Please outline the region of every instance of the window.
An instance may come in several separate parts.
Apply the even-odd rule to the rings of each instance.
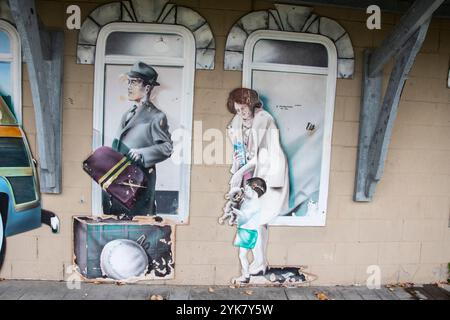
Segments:
[[[21,96],[21,56],[20,39],[18,34],[14,27],[7,22],[0,19],[0,95],[9,107],[14,113],[19,123],[22,123]]]
[[[133,105],[127,98],[127,73],[135,62],[141,61],[153,67],[157,73],[160,86],[153,88],[150,101],[165,114],[175,149],[182,139],[182,151],[165,160],[156,164],[156,213],[179,223],[187,223],[189,207],[191,143],[195,58],[195,41],[191,32],[184,27],[176,25],[142,24],[138,23],[112,23],[105,26],[99,33],[96,52],[95,67],[94,112],[94,127],[93,148],[95,149],[103,145],[111,146],[116,138],[122,117]],[[93,215],[102,214],[102,198],[100,186],[93,184]]]
[[[22,205],[30,203],[36,201],[38,198],[35,187],[35,181],[33,176],[20,176],[16,177],[6,177],[11,186],[14,195],[14,199],[15,205]]]
[[[0,137],[0,149],[2,153],[2,157],[0,159],[0,167],[30,167],[30,163],[28,157],[27,151],[22,138],[12,138]]]
[[[331,139],[337,68],[337,59],[336,48],[332,41],[322,35],[299,33],[290,33],[281,31],[261,30],[252,33],[247,40],[244,50],[243,75],[243,86],[255,89],[259,94],[265,110],[271,114],[279,129],[281,145],[287,159],[289,171],[289,209],[279,215],[272,224],[276,225],[311,226],[325,226],[326,215],[331,146]]]
[[[261,39],[256,42],[253,52],[253,63],[266,63],[303,66],[328,67],[328,56],[326,48],[322,45],[317,43],[297,42],[291,41],[267,39]]]

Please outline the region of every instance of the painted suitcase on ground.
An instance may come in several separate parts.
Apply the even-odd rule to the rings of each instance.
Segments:
[[[175,230],[175,226],[172,221],[166,220],[161,221],[151,217],[141,217],[130,220],[117,220],[117,218],[110,216],[97,217],[73,216],[73,223],[74,247],[74,260],[75,270],[81,274],[85,280],[91,280],[96,281],[103,280],[108,281],[117,280],[122,281],[145,280],[160,280],[173,279],[175,274],[175,254],[174,250]],[[132,279],[113,279],[108,276],[108,272],[102,269],[102,254],[105,247],[112,242],[125,240],[132,241],[140,243],[148,257],[148,267],[142,275]],[[136,259],[134,251],[128,252],[124,251],[119,262],[125,263],[129,265],[133,264]]]
[[[87,159],[83,163],[83,169],[88,174],[109,194],[116,199],[128,209],[132,209],[136,203],[139,194],[145,190],[147,182],[146,176],[141,168],[131,162],[128,158],[109,147],[104,146],[99,148]]]

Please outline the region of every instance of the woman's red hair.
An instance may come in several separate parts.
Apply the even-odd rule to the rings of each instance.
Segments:
[[[254,90],[246,88],[237,88],[230,92],[227,103],[227,107],[231,114],[237,114],[233,103],[244,104],[250,107],[253,113],[255,108],[262,108],[262,102],[260,101],[258,93]]]

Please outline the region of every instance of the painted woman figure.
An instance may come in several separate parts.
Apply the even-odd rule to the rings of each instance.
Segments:
[[[289,178],[287,160],[280,144],[279,130],[272,116],[262,108],[262,104],[256,91],[244,88],[239,88],[232,91],[229,96],[227,106],[229,111],[235,115],[227,129],[229,137],[233,145],[234,155],[231,169],[232,177],[230,181],[230,188],[244,186],[246,181],[253,177],[259,177],[267,183],[267,191],[261,198],[261,208],[259,220],[262,226],[253,253],[254,259],[249,268],[250,275],[265,274],[268,266],[266,252],[268,237],[267,225],[282,212],[288,208],[289,192]]]

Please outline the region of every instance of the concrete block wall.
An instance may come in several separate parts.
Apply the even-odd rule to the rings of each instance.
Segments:
[[[363,49],[378,46],[400,18],[396,15],[382,13],[382,30],[370,31],[365,28],[365,11],[316,6],[315,13],[338,20],[349,33],[356,53],[356,72],[353,80],[337,79],[327,220],[327,227],[270,227],[268,255],[271,265],[307,265],[308,271],[317,275],[319,279],[313,284],[364,284],[368,276],[366,270],[369,265],[380,265],[383,283],[437,281],[446,278],[446,265],[450,260],[450,90],[445,87],[450,59],[450,20],[433,19],[423,48],[418,56],[404,90],[386,164],[385,173],[377,189],[374,201],[370,203],[352,202],[357,152]],[[64,118],[63,143],[63,191],[61,195],[43,195],[43,207],[56,211],[62,220],[61,234],[55,236],[45,227],[8,239],[8,249],[1,277],[19,279],[65,279],[65,267],[72,265],[72,215],[91,215],[91,186],[89,178],[82,172],[81,163],[91,151],[94,67],[87,65],[76,65],[75,50],[77,32],[65,30]],[[237,249],[231,245],[236,230],[218,224],[229,177],[229,165],[193,164],[192,169],[190,219],[189,225],[177,227],[176,244],[176,278],[167,284],[224,285],[239,272]],[[225,106],[228,91],[241,85],[241,72],[223,71],[223,58],[226,35],[235,21],[248,12],[272,7],[271,2],[243,0],[224,1],[206,0],[172,2],[193,8],[206,18],[210,24],[217,43],[216,70],[196,70],[195,82],[194,120],[203,122],[203,129],[216,128],[223,132],[231,117]],[[80,4],[83,17],[104,1],[45,1],[37,1],[39,13],[46,26],[64,28],[66,7],[71,4]],[[24,126],[37,159],[33,106],[26,69],[23,65]],[[200,139],[194,139],[193,148],[202,148]],[[390,67],[385,70],[385,83],[388,79]]]

